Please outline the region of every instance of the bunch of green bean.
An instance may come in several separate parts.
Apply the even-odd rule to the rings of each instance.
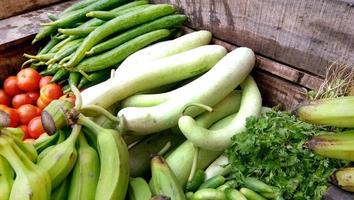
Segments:
[[[23,68],[28,65],[41,71],[41,76],[49,75],[53,76],[52,81],[64,84],[63,90],[66,92],[70,90],[69,84],[73,84],[80,89],[86,88],[106,80],[110,77],[111,70],[115,68],[128,56],[141,49],[156,42],[174,37],[186,19],[186,15],[177,14],[175,9],[172,5],[164,4],[151,4],[146,0],[140,0],[129,2],[129,0],[83,0],[68,8],[57,16],[48,15],[52,21],[48,23],[44,23],[32,43],[50,38],[48,43],[35,55],[23,54],[28,60],[23,64]]]

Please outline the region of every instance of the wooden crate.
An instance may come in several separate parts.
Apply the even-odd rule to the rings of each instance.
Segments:
[[[152,0],[156,3],[172,3],[182,12],[188,15],[189,19],[184,30],[188,32],[202,29],[211,31],[214,37],[212,43],[221,44],[230,50],[238,46],[246,46],[252,48],[257,53],[257,64],[253,74],[262,93],[264,104],[272,106],[280,105],[285,109],[291,110],[306,98],[306,92],[318,88],[323,81],[326,70],[331,62],[340,58],[348,64],[354,64],[354,0],[307,0],[303,1],[295,0],[201,0]],[[9,18],[0,21],[0,80],[9,75],[16,73],[21,63],[25,60],[22,56],[24,52],[33,53],[38,50],[38,45],[29,45],[39,27],[39,23],[47,21],[46,13],[56,14],[76,1],[68,1]],[[331,187],[326,195],[325,199],[332,200],[343,200],[354,199],[352,195],[342,191],[335,187]],[[0,1],[0,9],[3,8]]]

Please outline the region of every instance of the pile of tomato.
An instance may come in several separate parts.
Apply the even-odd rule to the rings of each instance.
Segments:
[[[41,121],[41,117],[40,116],[42,111],[52,100],[60,98],[63,95],[61,86],[51,82],[52,77],[50,76],[41,77],[39,73],[35,69],[29,68],[25,68],[18,72],[17,76],[8,76],[3,83],[3,89],[0,89],[0,114],[2,125],[12,127],[19,127],[23,129],[25,133],[24,139],[31,138],[37,139],[44,131]]]

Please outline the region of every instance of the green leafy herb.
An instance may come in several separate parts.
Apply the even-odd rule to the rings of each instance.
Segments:
[[[288,113],[279,111],[272,110],[264,113],[259,117],[251,117],[247,119],[246,127],[247,131],[237,135],[232,138],[232,146],[226,150],[228,156],[232,167],[232,175],[242,186],[242,178],[247,177],[254,177],[259,179],[270,185],[280,188],[283,194],[284,199],[300,200],[320,200],[327,188],[327,182],[328,178],[335,168],[344,166],[344,162],[317,156],[311,152],[302,148],[303,143],[310,139],[313,136],[324,130],[324,128],[318,127],[299,121],[292,115]]]

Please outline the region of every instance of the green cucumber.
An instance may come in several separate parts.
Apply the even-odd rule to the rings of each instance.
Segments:
[[[102,70],[94,72],[90,74],[89,74],[87,78],[83,76],[82,77],[78,85],[79,90],[80,89],[82,88],[90,82],[95,82],[97,80],[108,79],[110,75],[110,70],[104,69],[106,70]],[[90,79],[87,79],[88,78]]]
[[[263,197],[257,193],[247,188],[241,188],[240,191],[248,200],[265,200],[267,199]]]
[[[170,34],[170,30],[162,29],[161,30],[153,31],[140,36],[133,39],[107,52],[93,57],[88,58],[84,60],[77,65],[74,70],[80,70],[86,72],[91,72],[101,70],[106,68],[111,67],[121,62],[131,54],[144,47],[156,41],[166,37]]]
[[[207,180],[203,183],[200,185],[199,189],[210,188],[214,188],[214,189],[220,186],[225,183],[225,178],[223,176],[219,175],[214,177],[213,177]]]
[[[153,5],[149,7],[142,10],[139,9],[115,18],[107,22],[100,26],[88,35],[85,39],[80,47],[76,51],[73,56],[68,63],[65,64],[66,67],[70,67],[72,68],[78,64],[85,56],[85,52],[91,49],[95,45],[104,39],[113,34],[130,28],[155,19],[164,16],[171,14],[175,12],[175,8],[173,6],[165,4],[160,4],[158,5]]]
[[[123,4],[127,2],[127,0],[100,0],[85,7],[81,9],[70,12],[71,13],[67,15],[62,17],[56,21],[42,24],[48,26],[65,27],[69,27],[73,24],[84,21],[87,19],[86,14],[87,13],[91,11],[98,10],[106,10]]]
[[[52,80],[50,81],[55,83],[59,81],[64,79],[65,78],[69,75],[69,71],[68,71],[65,69],[59,69],[55,74],[52,79]]]
[[[152,31],[160,29],[169,29],[181,26],[182,24],[187,18],[185,15],[169,15],[171,16],[166,16],[158,19],[151,22],[149,22],[137,27],[129,30],[121,34],[106,41],[96,45],[89,51],[84,54],[88,55],[92,55],[100,53],[111,49],[124,43],[125,42],[130,40],[136,37],[149,32]]]

